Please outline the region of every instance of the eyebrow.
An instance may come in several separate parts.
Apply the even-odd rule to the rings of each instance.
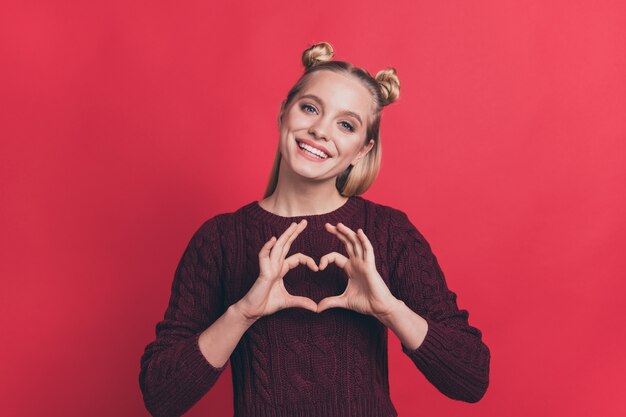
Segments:
[[[352,111],[348,110],[344,110],[340,113],[342,114],[346,114],[351,116],[357,119],[362,126],[363,123],[360,116],[356,113]],[[301,96],[300,99],[309,98],[319,102],[320,104],[324,105],[323,101],[317,96],[313,94],[308,94]]]

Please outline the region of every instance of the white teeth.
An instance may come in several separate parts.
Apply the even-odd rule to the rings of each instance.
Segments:
[[[328,157],[328,155],[322,151],[301,142],[297,142],[299,147],[307,151],[316,155],[323,159],[329,158]]]

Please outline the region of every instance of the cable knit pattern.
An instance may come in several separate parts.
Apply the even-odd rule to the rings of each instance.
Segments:
[[[342,242],[324,229],[324,224],[342,222],[353,230],[362,228],[374,247],[377,269],[393,294],[428,322],[429,328],[422,345],[411,352],[402,344],[402,350],[433,385],[447,397],[468,402],[478,401],[485,394],[489,381],[490,353],[478,329],[468,324],[468,311],[457,309],[456,294],[448,289],[444,276],[428,243],[402,211],[354,195],[335,211],[318,215],[284,217],[268,212],[254,201],[231,213],[219,214],[204,222],[191,238],[175,271],[169,303],[163,319],[156,326],[156,338],[147,345],[140,361],[139,382],[146,408],[154,416],[181,416],[211,389],[227,365],[217,369],[207,361],[198,347],[198,336],[250,289],[259,273],[258,252],[271,235],[279,237],[292,222],[307,218],[308,225],[292,244],[288,255],[301,252],[317,260],[333,250],[348,256]],[[387,328],[374,317],[345,309],[333,308],[318,314],[299,308],[289,308],[259,319],[244,334],[230,357],[233,384],[235,417],[396,417],[397,412],[389,396],[387,357]],[[341,294],[347,285],[346,274],[333,263],[323,271],[315,272],[302,265],[288,272],[284,279],[286,289],[293,295],[304,295],[317,302],[328,296]]]

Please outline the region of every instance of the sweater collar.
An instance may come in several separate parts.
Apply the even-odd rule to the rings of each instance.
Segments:
[[[306,218],[309,225],[322,226],[327,222],[334,225],[339,222],[345,222],[355,214],[361,206],[363,202],[363,197],[354,195],[348,198],[341,206],[334,210],[326,213],[311,215],[291,216],[287,217],[278,215],[268,211],[260,206],[259,201],[253,201],[246,206],[246,211],[253,217],[264,222],[272,224],[288,226],[292,221],[297,223]]]

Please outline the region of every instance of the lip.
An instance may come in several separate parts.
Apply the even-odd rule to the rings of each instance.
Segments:
[[[296,141],[304,143],[325,153],[328,157],[329,158],[331,157],[331,153],[324,147],[316,144],[308,139],[296,138]]]

